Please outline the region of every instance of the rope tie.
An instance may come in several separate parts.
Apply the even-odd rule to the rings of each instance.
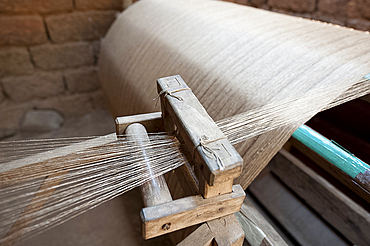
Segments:
[[[173,95],[173,93],[175,93],[186,90],[192,90],[189,88],[180,88],[182,89],[178,89],[173,91],[164,90],[159,93],[153,100],[156,101],[154,108],[155,107],[156,109],[159,100],[158,100],[161,95],[164,94],[164,96],[167,96],[168,95],[177,99],[180,101],[183,101],[183,98],[179,96]]]
[[[195,152],[198,147],[201,147],[202,152],[208,157],[212,159],[215,159],[217,164],[222,171],[225,167],[225,166],[221,158],[215,151],[216,150],[221,150],[221,148],[219,147],[211,147],[207,146],[207,144],[215,142],[219,140],[226,139],[226,137],[224,137],[212,140],[208,140],[208,137],[206,136],[202,136],[200,139],[199,144],[194,147],[193,156],[195,155]]]

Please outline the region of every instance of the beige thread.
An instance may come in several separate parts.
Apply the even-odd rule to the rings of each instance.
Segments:
[[[184,99],[179,96],[173,95],[173,93],[175,93],[186,90],[190,90],[191,92],[191,88],[180,88],[182,89],[173,90],[175,91],[170,91],[164,90],[159,93],[153,100],[156,101],[154,108],[156,108],[159,100],[158,100],[161,95],[164,94],[164,96],[167,96],[168,95],[177,99],[180,101],[184,101],[182,100]]]
[[[201,148],[204,154],[208,157],[212,159],[215,159],[217,163],[221,170],[223,170],[225,167],[221,158],[214,150],[221,150],[221,148],[219,147],[212,147],[206,146],[207,144],[215,142],[219,140],[226,139],[228,138],[226,137],[219,138],[212,140],[202,139],[203,137],[207,138],[206,136],[202,136],[202,138],[200,138],[200,140],[199,144],[194,147],[193,156],[195,155],[195,152],[198,147],[202,147]],[[211,156],[209,155],[210,153],[211,155]],[[208,155],[207,153],[208,151]]]

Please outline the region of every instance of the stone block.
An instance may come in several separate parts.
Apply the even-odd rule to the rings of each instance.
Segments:
[[[35,98],[44,98],[60,94],[64,91],[64,87],[62,75],[60,72],[39,72],[32,75],[26,76],[22,76],[14,77],[16,76],[6,77],[1,80],[5,91],[11,100],[18,102],[23,102],[28,101]]]
[[[84,42],[74,42],[76,43],[56,44],[48,44],[37,46],[31,47],[30,50],[34,61],[37,67],[48,70],[49,69],[71,68],[74,67],[88,65],[92,65],[94,62],[94,56],[92,47],[90,43]]]
[[[61,12],[72,11],[73,7],[73,4],[72,0],[0,0],[0,13],[46,13]]]
[[[0,105],[0,136],[3,137],[10,134],[10,135],[15,132],[18,128],[21,120],[24,114],[28,109],[32,108],[32,104],[26,103],[21,104],[15,103],[8,103],[6,102]]]
[[[21,132],[22,131],[35,132],[46,132],[58,129],[63,125],[64,119],[62,115],[58,112],[54,110],[50,109],[42,109],[34,110],[36,109],[31,109],[26,112],[20,125]]]
[[[267,0],[251,0],[251,5],[255,7],[260,7],[264,6],[267,2]]]
[[[356,2],[357,8],[362,15],[364,17],[370,20],[370,0],[356,0]]]
[[[93,9],[100,10],[114,10],[112,9],[118,10],[122,10],[123,6],[123,1],[121,0],[93,0],[95,1],[87,0],[75,0],[76,4],[76,8],[80,10],[95,10]]]
[[[68,90],[72,92],[72,93],[79,92],[83,92],[92,91],[98,89],[100,85],[99,86],[99,81],[96,67],[82,67],[80,68],[68,70],[64,72],[65,79],[67,86]]]
[[[114,20],[116,12],[114,11],[88,11],[86,12],[77,12],[65,14],[55,15],[49,16],[45,18],[48,30],[52,41],[58,43],[70,41],[91,40],[99,39],[104,36],[107,31]]]
[[[0,77],[8,75],[18,75],[29,74],[33,73],[34,69],[30,59],[30,57],[29,53],[26,48],[22,47],[6,47],[0,49]]]
[[[349,19],[356,19],[361,18],[361,14],[357,7],[356,0],[352,0],[347,3],[346,13],[347,15],[348,20]]]
[[[0,45],[21,45],[40,44],[46,42],[47,38],[43,22],[42,17],[37,15],[28,15],[24,16],[0,16]]]
[[[343,23],[346,18],[347,14],[346,8],[347,9],[348,0],[322,0],[318,1],[318,12],[324,15],[329,15],[331,18],[336,19],[343,19]]]
[[[358,30],[369,31],[370,31],[370,21],[365,19],[349,19],[347,23],[348,26]]]
[[[316,0],[268,0],[268,4],[273,8],[279,9],[288,10],[296,12],[312,12],[315,10]]]
[[[34,108],[43,109],[54,109],[60,112],[65,117],[73,117],[80,116],[84,115],[93,111],[93,105],[88,94],[86,93],[80,93],[82,94],[64,95],[50,98],[43,100],[37,100],[33,101]]]

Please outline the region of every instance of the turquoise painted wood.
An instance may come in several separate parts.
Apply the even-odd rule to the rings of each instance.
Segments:
[[[364,173],[370,166],[356,157],[346,151],[335,144],[331,141],[309,127],[305,125],[303,125],[294,132],[292,136],[299,141],[331,163],[333,164],[353,178],[354,178],[360,173]]]

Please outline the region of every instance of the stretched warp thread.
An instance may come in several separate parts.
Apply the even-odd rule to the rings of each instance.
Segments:
[[[148,100],[154,97],[155,89],[153,82],[156,78],[176,74],[183,76],[213,118],[217,119],[220,127],[244,157],[246,165],[239,181],[245,187],[249,184],[296,128],[320,111],[368,93],[370,81],[365,76],[370,70],[368,45],[370,40],[367,34],[296,18],[214,1],[156,1],[142,0],[121,15],[112,27],[102,45],[100,64],[100,77],[115,115],[121,115],[151,111],[153,106]],[[54,226],[122,193],[129,187],[140,185],[145,175],[136,180],[123,172],[143,169],[130,163],[140,163],[140,157],[132,157],[133,148],[125,154],[113,144],[117,151],[113,155],[108,145],[106,153],[99,155],[96,148],[79,153],[82,157],[73,156],[64,159],[58,176],[50,169],[43,172],[33,172],[29,180],[19,186],[19,191],[38,186],[37,179],[47,176],[46,188],[38,192],[32,191],[21,197],[31,199],[36,194],[40,194],[31,204],[38,204],[37,210],[31,207],[18,227],[5,240],[11,240],[20,234],[40,232],[50,226]],[[182,164],[183,160],[173,142],[164,142],[157,144],[153,142],[157,147],[153,161],[157,166],[160,174]],[[1,228],[9,229],[16,216],[9,206],[2,215],[8,216]],[[14,201],[10,193],[18,190],[14,185],[7,187],[0,197],[10,196],[3,201]],[[54,195],[46,200],[46,193],[55,191]],[[170,148],[165,154],[160,151],[165,149],[162,144]],[[121,183],[128,179],[127,186]],[[127,97],[122,96],[122,91],[126,92]],[[168,154],[176,156],[169,159]]]
[[[24,239],[32,235],[33,236],[66,221],[107,201],[133,188],[138,187],[152,178],[174,169],[185,163],[180,144],[165,134],[150,134],[151,143],[143,147],[147,155],[144,159],[141,151],[126,138],[114,140],[110,137],[108,143],[93,147],[89,145],[84,149],[63,155],[58,158],[51,158],[50,162],[62,162],[51,169],[44,168],[47,163],[43,163],[39,173],[32,165],[32,171],[19,172],[19,165],[15,165],[16,175],[11,176],[10,182],[0,182],[0,195],[1,199],[0,204],[0,216],[2,220],[0,224],[0,234],[6,234],[0,242],[13,242],[21,236],[25,235]],[[300,98],[294,98],[278,105],[269,105],[251,113],[237,115],[217,122],[219,126],[232,143],[236,144],[277,128],[285,124],[295,122],[290,118],[279,117],[282,109],[292,105],[292,101],[303,100]],[[4,142],[0,143],[3,150],[3,160],[12,160],[20,158],[24,165],[28,167],[27,156],[36,152],[48,151],[64,145],[71,140],[76,144],[93,139],[93,137],[83,138]],[[5,181],[9,171],[9,162],[1,162],[6,166],[1,166],[0,175]],[[154,173],[146,171],[146,162],[149,157]],[[200,142],[204,144],[196,147],[203,148],[211,154],[215,153],[212,149],[208,150],[205,142]],[[298,124],[303,118],[298,117],[294,119]],[[346,97],[339,100],[350,100],[352,97]],[[324,96],[319,93],[315,93],[315,97]],[[48,177],[40,186],[43,177]],[[300,117],[307,117],[303,113]],[[306,113],[311,113],[307,108]]]

